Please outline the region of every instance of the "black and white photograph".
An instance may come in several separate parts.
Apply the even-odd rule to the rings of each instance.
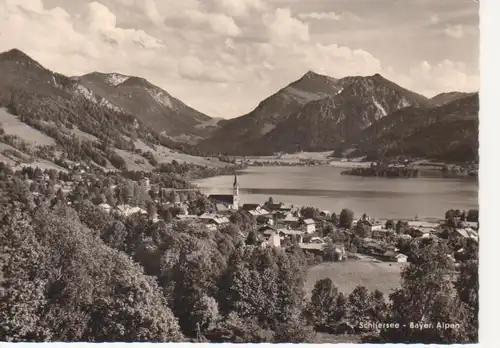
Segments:
[[[467,344],[479,342],[479,176],[480,2],[471,0],[0,0],[0,342],[179,343],[340,343]]]

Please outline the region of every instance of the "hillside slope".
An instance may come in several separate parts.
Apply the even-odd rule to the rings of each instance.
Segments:
[[[264,100],[251,112],[245,115],[219,123],[220,128],[213,133],[209,138],[200,142],[200,146],[214,152],[221,152],[226,153],[235,152],[239,153],[246,148],[274,129],[290,115],[300,110],[303,106],[312,101],[318,100],[337,93],[341,90],[338,80],[334,78],[309,71],[299,79],[291,83],[274,94]]]
[[[146,125],[154,129],[162,131],[167,135],[173,138],[182,137],[182,139],[194,142],[209,135],[217,123],[211,123],[212,118],[188,106],[165,91],[142,78],[113,73],[107,74],[95,72],[75,79],[96,95],[107,100],[112,104],[130,114],[134,115]],[[84,90],[82,95],[89,95]]]
[[[82,84],[78,78],[70,78],[47,69],[21,51],[15,49],[0,54],[0,107],[5,127],[1,126],[1,142],[29,154],[34,158],[39,158],[50,161],[63,159],[71,161],[87,161],[100,166],[121,169],[127,168],[127,160],[118,154],[119,150],[129,153],[134,167],[139,169],[141,161],[147,165],[148,160],[141,156],[147,151],[136,148],[139,140],[154,151],[161,148],[163,156],[167,161],[183,150],[196,154],[197,150],[184,144],[176,143],[146,125],[139,119],[125,110],[93,92]],[[53,143],[46,141],[33,145],[24,136],[28,129],[31,134],[42,134],[47,138],[53,139]],[[203,160],[203,165],[210,165],[211,161]],[[44,138],[36,135],[40,139]]]
[[[433,158],[451,161],[474,161],[478,158],[479,97],[478,93],[471,93],[445,104],[430,109],[408,108],[394,113],[374,124],[363,131],[360,136],[360,141],[356,150],[353,155],[368,155],[373,158],[381,155],[388,156],[402,155]]]
[[[434,105],[427,98],[410,91],[384,78],[378,74],[366,77],[348,77],[338,80],[330,78],[329,84],[313,82],[318,79],[308,73],[302,78],[261,103],[267,105],[273,100],[279,98],[280,107],[274,110],[278,115],[263,112],[259,107],[250,114],[234,120],[230,120],[208,139],[202,143],[212,150],[228,153],[248,155],[257,154],[267,155],[276,152],[319,151],[332,149],[340,143],[356,141],[357,137],[362,130],[391,113],[397,110],[411,106],[426,108]],[[290,94],[290,90],[297,96],[308,95],[307,99],[292,98],[286,99]],[[304,94],[307,87],[311,90],[311,85],[316,88],[315,93]],[[272,124],[265,133],[261,131],[263,124]],[[298,84],[301,88],[302,93],[297,93]],[[304,80],[310,84],[303,84]],[[231,139],[230,143],[225,139]]]
[[[444,92],[446,93],[441,93],[431,98],[432,102],[437,106],[440,106],[454,101],[471,95],[474,93],[454,92]]]

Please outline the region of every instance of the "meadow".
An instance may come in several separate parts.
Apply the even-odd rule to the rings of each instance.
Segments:
[[[375,262],[359,260],[348,260],[343,262],[339,262],[323,263],[309,268],[305,286],[307,297],[309,297],[317,280],[325,278],[330,278],[340,291],[347,295],[351,293],[354,288],[359,285],[365,286],[368,290],[372,291],[377,289],[382,292],[387,296],[391,291],[399,287],[401,277],[400,273],[405,264],[403,263]]]

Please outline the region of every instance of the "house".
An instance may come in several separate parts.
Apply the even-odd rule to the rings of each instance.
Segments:
[[[278,234],[276,233],[272,233],[272,234],[268,236],[264,236],[264,240],[261,245],[264,246],[280,247],[281,245],[281,240]]]
[[[209,195],[208,198],[212,200],[214,203],[219,204],[223,204],[229,209],[239,210],[239,185],[237,176],[235,174],[234,178],[233,187],[233,191],[231,195],[223,194],[219,194]]]
[[[471,228],[457,228],[453,230],[453,235],[464,238],[465,239],[471,239],[477,241],[478,241],[479,237],[478,232]]]
[[[479,229],[479,225],[478,222],[466,221],[464,223],[466,228],[471,228],[477,231]]]
[[[127,204],[125,204],[117,206],[117,210],[118,214],[124,216],[129,216],[137,213],[145,215],[149,214],[147,212],[147,211],[139,207],[133,207]]]
[[[281,239],[279,234],[276,229],[273,228],[267,225],[265,229],[259,229],[259,230],[264,238],[264,240],[262,244],[262,246],[267,246],[280,247],[281,245]]]
[[[298,226],[300,221],[299,217],[296,216],[290,213],[285,216],[285,217],[281,222],[286,226],[292,228],[296,227]]]
[[[110,212],[112,208],[109,204],[105,203],[101,203],[103,204],[99,204],[99,207],[103,209],[105,211],[107,212],[105,213],[110,213]]]
[[[406,263],[407,261],[407,256],[403,254],[395,252],[395,251],[388,250],[381,256],[386,260],[391,262]]]
[[[383,224],[379,221],[374,220],[376,219],[371,219],[368,217],[364,218],[363,220],[363,218],[352,220],[355,221],[356,221],[356,225],[361,224],[370,227],[371,230],[379,230],[384,228]]]
[[[391,229],[377,229],[373,230],[372,228],[372,235],[373,239],[385,239],[387,238],[395,235],[395,231]]]
[[[293,241],[293,240],[297,240],[299,244],[303,242],[303,236],[304,232],[303,231],[295,230],[287,228],[282,228],[277,231],[279,235],[282,240],[287,238]]]
[[[320,210],[320,216],[323,217],[330,217],[331,215],[330,211],[326,210],[322,210],[321,212]]]
[[[205,223],[206,227],[207,227],[211,230],[215,230],[219,227],[229,223],[229,219],[225,216],[218,215],[205,213],[200,216],[199,215],[199,219]]]
[[[315,243],[318,244],[326,244],[326,243],[322,238],[318,237],[313,237],[310,239],[310,243],[315,244]]]
[[[272,226],[268,225],[264,225],[262,226],[261,226],[256,230],[260,233],[264,233],[266,231],[275,231],[276,233],[277,229]]]
[[[260,215],[256,217],[256,220],[258,224],[267,225],[274,225],[274,220],[272,217],[265,215]]]
[[[279,210],[283,212],[294,212],[298,210],[292,206],[294,205],[288,204],[282,204]]]
[[[323,255],[324,249],[326,244],[324,243],[299,243],[298,246],[304,251],[319,255]],[[338,244],[339,245],[335,245],[334,254],[335,252],[335,258],[338,262],[339,261],[346,259],[346,253],[344,245]]]
[[[408,221],[407,224],[408,228],[411,230],[419,232],[421,234],[432,233],[436,233],[440,226],[440,223],[430,222],[424,221],[414,220],[412,221]]]
[[[362,246],[366,254],[375,255],[380,255],[385,253],[386,251],[386,249],[379,244],[374,242],[369,242],[362,245]]]
[[[198,219],[199,217],[196,215],[187,215],[182,214],[184,215],[178,215],[177,214],[176,219],[183,221],[193,221]]]
[[[325,244],[323,243],[299,243],[298,245],[303,251],[307,251],[316,254],[321,255],[323,254],[323,250],[325,246]]]
[[[248,211],[257,210],[261,208],[261,206],[260,204],[252,203],[245,203],[247,204],[243,204],[242,209],[245,209],[243,210]]]
[[[316,230],[316,224],[314,220],[312,219],[301,219],[301,225],[304,229],[306,233],[314,233]]]
[[[266,205],[266,209],[272,212],[276,212],[280,211],[281,207],[284,204],[280,203],[267,203]]]
[[[259,207],[255,208],[257,209],[248,210],[247,212],[253,216],[257,217],[258,216],[264,215],[265,216],[270,216],[271,214],[266,210]]]

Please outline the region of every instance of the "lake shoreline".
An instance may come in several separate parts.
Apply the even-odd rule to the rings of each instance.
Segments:
[[[343,168],[325,165],[308,167],[249,167],[237,172],[240,188],[240,204],[253,203],[261,204],[271,197],[276,201],[297,206],[311,206],[319,209],[338,213],[344,208],[349,208],[360,216],[364,213],[378,218],[412,220],[417,216],[422,220],[442,219],[446,211],[452,208],[466,210],[478,208],[478,181],[462,178],[420,177],[410,180],[403,178],[363,177],[341,175]],[[203,194],[232,194],[234,175],[224,175],[193,181]]]

